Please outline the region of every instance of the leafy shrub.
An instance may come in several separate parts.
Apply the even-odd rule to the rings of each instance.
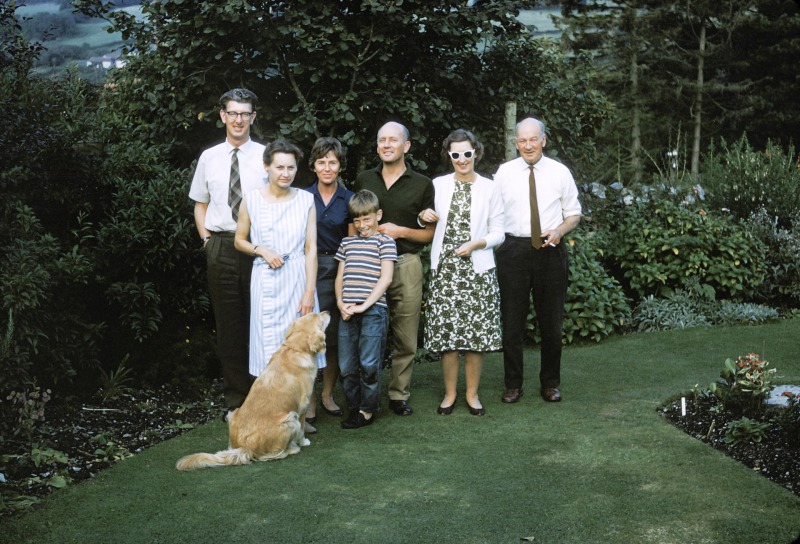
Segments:
[[[99,391],[99,395],[103,404],[107,403],[108,401],[116,399],[125,394],[131,393],[133,391],[130,386],[132,382],[131,370],[125,366],[127,358],[120,363],[116,370],[108,372],[101,371],[101,386]]]
[[[664,298],[658,299],[653,295],[648,295],[638,304],[633,313],[633,328],[640,332],[649,332],[699,327],[712,325],[708,319],[698,311],[695,301],[684,291],[679,290]]]
[[[188,171],[167,165],[166,145],[130,141],[132,130],[119,130],[119,111],[109,100],[116,90],[92,86],[69,73],[59,78],[41,78],[28,73],[41,48],[28,44],[18,32],[13,7],[0,6],[0,33],[12,39],[0,42],[0,107],[15,114],[0,117],[0,189],[4,196],[0,204],[0,247],[0,361],[0,400],[40,383],[58,394],[92,394],[101,383],[101,369],[112,370],[124,359],[139,380],[165,384],[177,375],[207,378],[212,352],[202,250],[193,232],[192,210],[185,193],[190,179]],[[16,421],[9,404],[0,402],[0,422]]]
[[[770,216],[764,208],[760,208],[751,214],[743,224],[754,239],[764,244],[766,248],[763,267],[765,271],[765,279],[762,285],[757,289],[757,295],[759,299],[772,304],[796,307],[800,306],[800,214],[791,218],[787,227],[779,227],[779,217]]]
[[[686,289],[680,289],[663,298],[659,298],[649,295],[642,300],[634,310],[632,323],[635,331],[646,332],[690,328],[699,326],[757,324],[779,317],[777,310],[766,306],[749,303],[744,303],[727,300],[716,301],[714,290],[707,285],[693,283]]]
[[[38,423],[45,420],[45,406],[50,400],[51,390],[49,389],[42,391],[38,386],[34,386],[32,389],[23,391],[14,391],[7,396],[6,400],[10,402],[12,410],[16,410],[16,424],[13,424],[9,430],[14,434],[22,434],[26,440],[31,441],[36,427]]]
[[[618,282],[607,274],[597,258],[599,253],[591,238],[578,232],[568,234],[570,278],[566,296],[563,335],[565,344],[578,339],[588,339],[598,342],[616,330],[622,330],[630,321],[630,305]],[[528,322],[528,337],[536,343],[540,342],[541,338],[535,318],[535,311],[532,304]]]
[[[727,443],[739,444],[747,442],[760,443],[766,434],[767,429],[770,427],[770,423],[756,421],[747,417],[743,417],[739,419],[729,422],[726,427],[726,434],[724,440]]]
[[[605,235],[605,255],[612,269],[619,272],[626,287],[640,298],[650,294],[663,296],[698,281],[711,287],[715,292],[728,298],[743,298],[751,296],[764,280],[762,265],[764,248],[729,216],[708,212],[696,205],[680,205],[669,200],[654,200],[634,201],[623,209]]]
[[[769,363],[761,358],[758,353],[751,353],[739,357],[734,361],[730,359],[726,359],[724,368],[720,375],[721,379],[713,384],[712,391],[726,409],[734,413],[751,416],[756,416],[762,413],[764,409],[764,400],[767,399],[773,386],[771,382],[771,376],[777,371],[773,369],[768,369]]]
[[[789,225],[790,220],[800,215],[800,170],[797,165],[794,146],[785,151],[769,140],[764,151],[753,150],[745,135],[739,140],[730,145],[722,141],[719,153],[712,145],[703,162],[701,169],[701,182],[707,193],[707,199],[710,206],[716,209],[728,209],[736,217],[743,220],[748,218],[753,210],[764,208],[769,217],[777,217],[780,224],[785,227]]]
[[[0,238],[7,249],[0,261],[0,290],[3,294],[0,324],[6,335],[4,349],[0,354],[0,374],[3,392],[24,389],[38,377],[40,383],[56,384],[70,380],[80,371],[95,366],[99,352],[99,340],[104,328],[103,322],[92,322],[83,311],[85,299],[92,297],[86,287],[93,269],[91,263],[74,248],[62,249],[62,243],[51,235],[44,232],[32,209],[16,201],[5,202],[0,212],[6,227]]]
[[[715,324],[724,325],[757,324],[780,318],[778,312],[773,308],[766,306],[757,304],[728,301],[721,301],[712,315],[712,320]]]

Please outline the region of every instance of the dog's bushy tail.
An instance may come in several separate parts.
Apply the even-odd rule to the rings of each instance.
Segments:
[[[198,453],[185,456],[178,460],[175,467],[179,470],[186,471],[204,468],[234,465],[244,465],[252,462],[250,455],[244,448],[234,448],[220,451],[214,454],[206,453]]]

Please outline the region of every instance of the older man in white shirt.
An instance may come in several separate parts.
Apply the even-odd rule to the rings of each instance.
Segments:
[[[577,188],[569,169],[560,163],[543,155],[546,139],[544,123],[534,118],[526,118],[516,126],[516,147],[521,156],[500,166],[494,177],[502,196],[505,220],[505,242],[495,250],[500,291],[505,377],[505,390],[501,401],[515,404],[523,394],[524,345],[531,292],[541,335],[540,393],[545,402],[561,401],[560,376],[563,317],[568,278],[568,262],[567,251],[563,238],[579,224],[581,213]]]

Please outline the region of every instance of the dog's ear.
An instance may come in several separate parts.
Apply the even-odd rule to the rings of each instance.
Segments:
[[[324,311],[319,314],[321,321],[321,328],[324,332],[326,329],[329,324],[331,319],[330,314],[328,311]]]
[[[309,347],[312,352],[317,353],[324,353],[326,349],[326,339],[324,333],[314,332],[309,338]]]
[[[324,331],[330,319],[328,312],[324,312],[313,317],[314,325],[309,332],[307,339],[308,341],[310,351],[316,353],[324,353],[326,348],[326,339]]]

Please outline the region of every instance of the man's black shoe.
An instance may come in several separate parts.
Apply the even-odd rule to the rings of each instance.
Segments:
[[[404,416],[411,415],[413,411],[409,404],[408,404],[406,400],[389,400],[389,408],[396,414],[400,416]]]

